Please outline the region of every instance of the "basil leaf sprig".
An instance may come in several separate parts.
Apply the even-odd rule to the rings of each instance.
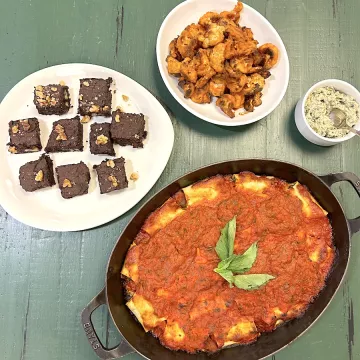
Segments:
[[[225,280],[229,282],[231,289],[234,285],[238,288],[246,290],[254,290],[259,288],[271,280],[276,278],[274,276],[266,274],[249,274],[245,275],[243,274],[251,269],[257,257],[257,250],[258,252],[257,242],[253,243],[242,255],[236,255],[233,253],[234,249],[234,243],[236,231],[236,216],[233,219],[229,221],[221,231],[221,234],[215,249],[217,254],[221,260],[214,271],[224,278]],[[234,275],[236,274],[242,274],[240,275]]]
[[[229,257],[233,255],[234,246],[234,242],[236,231],[236,217],[235,217],[230,221],[229,221],[221,231],[221,233],[220,237],[216,246],[216,251],[218,255],[221,260],[225,260],[229,258]]]

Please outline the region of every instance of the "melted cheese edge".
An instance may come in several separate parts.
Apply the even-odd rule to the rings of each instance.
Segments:
[[[165,328],[164,333],[164,337],[169,340],[171,340],[175,342],[181,342],[184,340],[185,336],[183,329],[182,330],[177,322],[171,322],[173,323],[168,322]]]
[[[303,211],[304,213],[307,217],[311,217],[312,213],[311,208],[311,204],[314,204],[323,212],[324,216],[328,216],[328,212],[324,210],[311,194],[308,192],[310,199],[307,198],[302,195],[299,190],[299,186],[301,186],[299,182],[296,182],[292,189],[293,195],[297,197],[302,203],[303,207]]]
[[[150,224],[148,224],[144,225],[143,230],[147,232],[150,235],[152,235],[163,228],[164,228],[170,223],[177,217],[181,215],[185,210],[180,208],[179,208],[175,210],[165,209],[165,207],[161,213],[158,213],[154,221]]]
[[[129,264],[127,260],[128,260],[128,256],[126,257],[125,262],[121,271],[121,275],[123,275],[134,281],[136,283],[138,280],[138,263],[137,265],[138,259],[138,253],[136,253],[132,255],[135,256],[136,256],[136,261],[132,263]],[[135,249],[137,245],[134,243],[132,243],[128,251],[128,255],[130,250],[135,251],[137,251],[137,249],[135,250],[134,247]]]
[[[144,297],[135,293],[131,299],[126,304],[136,317],[143,327],[146,332],[156,327],[162,322],[167,319],[164,317],[159,317],[155,314],[154,309],[151,304],[151,303],[147,301]]]
[[[261,193],[262,191],[268,187],[268,183],[264,179],[259,176],[255,176],[259,179],[254,179],[252,175],[251,177],[246,176],[245,179],[240,179],[240,176],[237,174],[235,174],[234,177],[237,189],[238,188],[242,188],[248,190],[252,190],[252,191]],[[266,177],[271,181],[272,177]]]
[[[204,200],[212,200],[216,198],[218,194],[218,191],[212,187],[189,186],[189,187],[183,189],[185,195],[187,200],[187,206],[191,206]]]
[[[244,319],[229,329],[229,330],[225,337],[224,347],[225,347],[241,342],[242,339],[246,339],[246,337],[250,341],[254,340],[259,334],[257,330],[257,328],[253,320],[251,320],[244,318]]]

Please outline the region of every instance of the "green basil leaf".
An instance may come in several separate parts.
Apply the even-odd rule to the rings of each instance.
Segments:
[[[229,257],[223,260],[218,264],[217,269],[220,270],[224,270],[228,269],[228,268],[231,263],[237,256],[233,254]]]
[[[236,233],[236,215],[228,224],[228,235],[229,253],[229,257],[233,255],[234,249],[234,244]]]
[[[236,287],[246,290],[254,290],[259,288],[264,285],[269,281],[273,279],[275,279],[275,277],[267,274],[251,274],[247,275],[239,275],[233,276],[233,281]],[[230,270],[225,270],[228,271]]]
[[[233,286],[234,277],[232,272],[228,270],[221,270],[215,269],[214,271],[224,278],[230,285],[230,288],[234,287]]]
[[[221,234],[216,246],[216,250],[217,254],[221,260],[224,260],[230,257],[233,253],[236,228],[236,217],[233,218],[233,219],[229,221],[221,231]]]
[[[257,255],[257,243],[253,243],[249,248],[244,254],[236,256],[227,267],[227,268],[235,273],[242,273],[250,270],[252,267],[256,259]]]

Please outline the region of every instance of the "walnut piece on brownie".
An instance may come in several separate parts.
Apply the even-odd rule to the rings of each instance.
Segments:
[[[83,151],[83,126],[80,122],[79,116],[71,119],[62,119],[54,122],[52,130],[47,144],[44,150],[49,153],[58,152]]]
[[[70,107],[70,95],[68,86],[63,85],[59,84],[51,84],[49,85],[39,85],[35,87],[34,92],[34,103],[39,113],[43,115],[61,115],[65,114],[69,111]]]
[[[124,167],[125,161],[123,157],[115,159],[107,159],[102,162],[98,165],[94,165],[94,169],[96,170],[98,177],[100,188],[100,193],[104,194],[123,189],[128,187],[128,181],[126,176],[125,165]]]
[[[55,183],[53,168],[53,163],[48,155],[43,154],[38,160],[29,162],[20,167],[19,172],[19,178],[20,184],[23,189],[28,192],[32,192],[41,189],[53,186]]]
[[[93,123],[91,127],[89,139],[90,139],[90,152],[95,155],[100,155],[102,154],[111,156],[115,156],[115,152],[112,140],[110,134],[110,123]]]
[[[72,164],[60,166],[57,167],[56,170],[58,182],[62,197],[65,199],[70,199],[77,196],[83,195],[88,193],[89,184],[90,180],[90,173],[89,169],[85,163],[81,162],[77,164]]]
[[[9,123],[9,133],[10,141],[7,145],[9,146],[8,151],[14,154],[21,154],[31,152],[36,152],[41,150],[42,146],[40,138],[40,131],[39,122],[37,118],[30,118],[26,119],[11,121]]]
[[[79,111],[80,115],[85,116],[85,115],[92,116],[100,116],[111,117],[112,95],[110,90],[110,86],[112,82],[112,78],[105,79],[91,78],[80,79],[79,104]]]
[[[145,120],[143,114],[131,114],[122,112],[118,109],[112,113],[111,136],[114,142],[122,146],[130,145],[135,148],[143,148],[143,142],[147,135],[147,133],[145,130]]]

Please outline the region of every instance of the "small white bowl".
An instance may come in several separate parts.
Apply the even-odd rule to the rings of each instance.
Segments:
[[[187,25],[198,22],[201,16],[210,11],[220,12],[232,10],[236,4],[238,0],[188,0],[183,2],[172,10],[164,21],[160,29],[157,40],[157,60],[161,75],[169,91],[182,106],[197,117],[214,124],[226,126],[234,126],[250,124],[259,120],[270,114],[279,104],[285,95],[288,86],[289,76],[289,59],[284,45],[279,35],[272,25],[258,12],[245,4],[242,12],[240,22],[241,26],[246,26],[252,29],[255,39],[258,40],[260,45],[266,43],[272,43],[277,46],[280,52],[279,61],[271,71],[272,76],[267,79],[262,98],[263,104],[256,108],[254,112],[241,115],[237,112],[237,116],[233,119],[226,116],[215,104],[216,97],[211,104],[196,104],[189,99],[185,99],[182,91],[178,86],[178,82],[176,78],[168,74],[166,59],[169,53],[169,45],[172,40],[181,34]]]
[[[350,139],[356,135],[351,132],[345,136],[340,138],[330,138],[324,137],[318,134],[311,128],[306,119],[305,112],[305,104],[308,97],[313,91],[321,87],[330,86],[346,94],[354,97],[356,101],[360,104],[360,93],[355,87],[344,81],[335,79],[329,79],[317,83],[310,88],[307,92],[304,97],[301,98],[297,104],[295,112],[295,119],[296,125],[301,134],[309,141],[317,145],[324,146],[332,146],[341,143]],[[360,118],[354,128],[358,130],[360,129]]]

